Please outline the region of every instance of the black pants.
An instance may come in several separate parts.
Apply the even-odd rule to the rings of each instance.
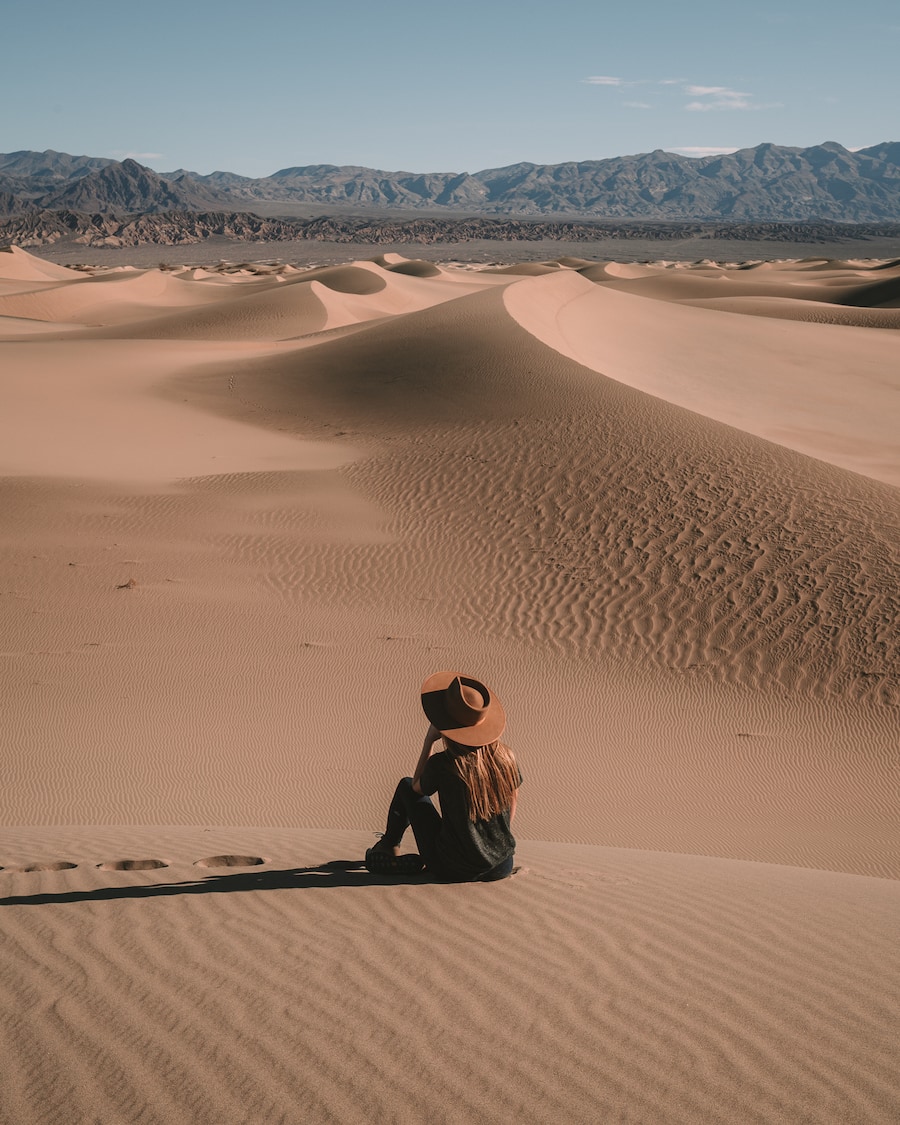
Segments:
[[[412,778],[406,776],[398,784],[388,812],[387,824],[383,838],[384,843],[391,847],[398,847],[407,828],[412,828],[420,855],[431,873],[448,881],[492,881],[504,878],[511,874],[513,869],[513,855],[492,868],[474,876],[453,871],[440,861],[437,850],[437,840],[442,824],[442,819],[430,796],[417,794],[413,788]]]

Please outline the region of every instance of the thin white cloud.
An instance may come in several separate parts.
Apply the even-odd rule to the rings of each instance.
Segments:
[[[737,146],[729,146],[725,147],[713,146],[677,146],[667,149],[667,151],[691,157],[699,157],[711,155],[716,155],[729,154],[738,151]]]
[[[746,92],[737,91],[727,87],[716,86],[688,85],[684,87],[685,93],[692,97],[702,99],[690,102],[684,108],[689,111],[742,110],[757,108],[751,101],[752,95]]]
[[[683,107],[688,112],[701,112],[755,110],[778,108],[780,103],[758,103],[751,92],[737,90],[726,86],[691,83],[683,79],[651,79],[647,78],[629,79],[617,76],[596,75],[581,79],[582,83],[604,87],[621,88],[651,85],[670,88],[675,96],[682,95],[690,99]],[[620,103],[626,108],[648,109],[653,107],[645,102],[631,101]]]

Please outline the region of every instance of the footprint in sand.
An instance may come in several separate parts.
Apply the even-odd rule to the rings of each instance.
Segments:
[[[24,873],[70,870],[76,868],[77,864],[68,861],[60,860],[59,861],[39,862],[10,868],[6,869],[11,872]]]
[[[204,868],[257,866],[267,862],[263,857],[227,854],[205,858],[196,861],[194,866]]]
[[[104,862],[97,865],[100,870],[107,871],[138,871],[165,868],[169,865],[162,860],[152,859],[123,859]]]

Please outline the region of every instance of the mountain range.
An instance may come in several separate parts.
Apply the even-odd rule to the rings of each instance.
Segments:
[[[203,175],[183,169],[161,175],[131,159],[121,161],[47,151],[0,154],[0,215],[19,215],[39,211],[127,215],[169,212],[253,211],[255,202],[266,201],[270,216],[273,203],[304,204],[332,211],[426,210],[435,213],[512,217],[547,216],[660,221],[798,222],[821,220],[840,223],[895,222],[900,220],[900,142],[887,142],[853,152],[834,142],[803,148],[764,144],[732,153],[691,158],[663,151],[600,160],[547,165],[524,163],[472,173],[424,173],[390,172],[355,166],[316,165],[284,168],[267,177],[251,178],[224,171]]]

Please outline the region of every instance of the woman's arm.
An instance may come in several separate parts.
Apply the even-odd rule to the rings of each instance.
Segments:
[[[413,775],[413,787],[414,791],[421,795],[422,791],[419,783],[421,775],[424,770],[425,766],[433,751],[434,744],[440,740],[441,736],[440,732],[433,724],[429,724],[429,727],[426,733],[421,753]]]
[[[511,824],[515,816],[517,805],[517,798],[518,790],[514,790],[510,802],[510,814],[509,819]]]

